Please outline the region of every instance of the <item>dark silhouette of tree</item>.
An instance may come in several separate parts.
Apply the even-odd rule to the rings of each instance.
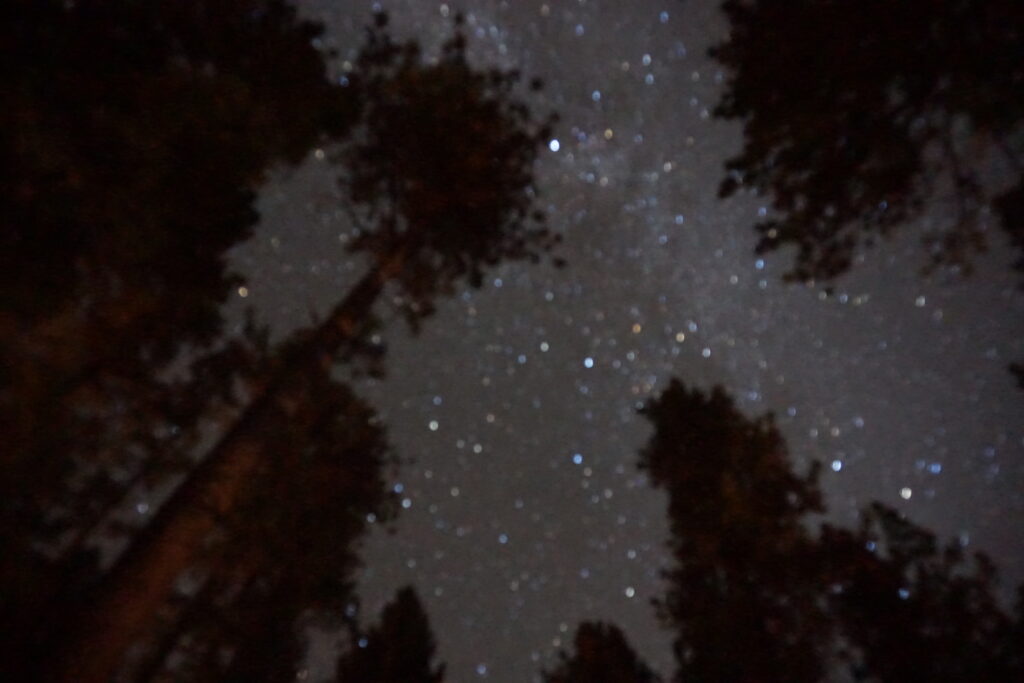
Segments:
[[[545,143],[555,118],[534,122],[526,105],[515,98],[513,90],[519,78],[519,72],[475,71],[465,62],[465,39],[459,31],[442,49],[439,63],[424,67],[416,43],[394,44],[386,32],[373,31],[355,67],[365,99],[364,128],[338,155],[348,173],[341,181],[358,213],[354,218],[365,228],[351,250],[370,253],[382,269],[392,259],[400,262],[391,278],[400,291],[407,319],[413,325],[430,313],[437,294],[450,294],[455,283],[465,278],[475,288],[481,284],[483,268],[505,260],[528,259],[535,262],[560,239],[544,227],[544,213],[533,208],[532,166],[538,149]],[[540,89],[540,81],[533,80],[531,90]],[[380,15],[378,27],[383,27],[387,19]]]
[[[202,577],[194,592],[176,595],[159,632],[135,665],[135,680],[145,681],[167,667],[184,680],[249,681],[293,680],[304,655],[306,630],[314,623],[335,630],[343,625],[347,606],[354,604],[352,573],[358,567],[357,542],[365,530],[369,513],[386,522],[394,507],[382,481],[382,469],[390,460],[382,429],[373,412],[346,387],[320,376],[308,388],[307,407],[279,430],[266,432],[267,454],[247,489],[197,561],[193,571]]]
[[[1018,383],[1018,386],[1022,389],[1024,389],[1024,364],[1018,363],[1014,363],[1010,365],[1011,373],[1014,375]]]
[[[429,313],[433,295],[450,291],[460,277],[479,285],[481,268],[504,258],[536,258],[555,242],[544,228],[526,225],[541,216],[529,215],[533,157],[549,134],[548,122],[533,122],[526,107],[511,96],[516,74],[475,70],[466,63],[463,38],[458,33],[445,47],[437,64],[423,65],[413,44],[394,45],[385,32],[386,18],[379,17],[352,77],[352,87],[362,101],[361,130],[337,157],[350,166],[344,181],[366,237],[354,246],[371,254],[372,266],[317,328],[306,334],[284,354],[276,369],[250,387],[248,406],[131,543],[75,615],[54,676],[55,680],[106,681],[118,666],[125,651],[142,636],[170,596],[176,581],[198,561],[209,538],[241,503],[272,449],[272,436],[296,420],[314,425],[329,408],[311,401],[306,388],[328,373],[339,353],[357,340],[373,320],[372,308],[387,283],[396,285],[405,315],[413,325]]]
[[[1013,619],[1000,608],[996,596],[996,571],[990,559],[980,552],[968,559],[957,542],[940,547],[933,533],[914,524],[892,509],[876,502],[862,513],[862,528],[856,533],[825,527],[821,535],[822,572],[828,580],[830,609],[840,627],[847,649],[841,655],[851,663],[853,671],[868,680],[921,682],[990,681],[1019,680],[1024,673],[1018,650],[1021,612]]]
[[[769,415],[752,421],[740,413],[721,387],[706,395],[674,379],[660,397],[651,401],[640,411],[654,423],[655,433],[640,455],[640,464],[656,487],[664,488],[669,495],[670,544],[675,564],[666,575],[670,589],[658,609],[665,624],[676,632],[677,681],[735,681],[739,683],[822,680],[831,627],[819,600],[821,593],[815,579],[816,545],[802,520],[805,514],[822,510],[816,467],[805,477],[794,475],[785,444]]]
[[[16,1],[5,5],[2,25],[7,102],[2,113],[4,160],[16,174],[5,177],[0,196],[4,210],[0,298],[5,315],[22,324],[69,314],[88,293],[88,317],[104,318],[114,331],[133,324],[151,349],[207,340],[218,331],[219,307],[234,281],[226,276],[221,258],[225,249],[248,236],[256,217],[252,207],[253,190],[272,161],[299,161],[323,132],[343,130],[355,112],[345,112],[348,101],[326,80],[323,56],[310,46],[320,27],[297,19],[294,9],[276,0],[209,0],[193,3],[82,0],[74,3]]]
[[[135,531],[133,524],[109,525],[110,515],[131,491],[147,487],[184,468],[200,434],[197,425],[230,408],[235,386],[253,371],[253,339],[222,342],[220,306],[240,280],[225,271],[224,253],[249,235],[255,220],[254,191],[271,165],[298,161],[319,140],[343,134],[356,117],[356,100],[328,82],[323,56],[310,44],[320,30],[279,0],[208,0],[186,3],[170,2],[15,0],[0,8],[0,44],[5,100],[0,116],[0,146],[4,167],[0,187],[0,470],[0,581],[9,588],[0,597],[0,671],[31,671],[41,666],[43,645],[58,619],[44,616],[68,609],[102,569],[94,543],[100,535],[108,544]]]
[[[103,551],[136,535],[145,519],[147,501],[168,480],[189,467],[188,450],[199,437],[200,420],[215,418],[219,411],[231,410],[231,383],[245,379],[254,368],[248,363],[249,346],[234,342],[226,349],[193,364],[188,380],[163,383],[154,377],[149,383],[118,387],[118,402],[137,412],[137,430],[113,429],[103,436],[103,445],[113,450],[119,446],[127,451],[116,458],[88,449],[84,443],[67,455],[68,478],[42,466],[38,477],[54,476],[54,480],[25,479],[21,490],[12,472],[4,471],[4,483],[13,493],[4,500],[3,516],[0,520],[5,551],[0,561],[4,586],[15,587],[0,598],[0,624],[7,636],[0,644],[0,671],[8,678],[31,680],[25,673],[38,673],[65,623],[64,619],[81,607],[83,599],[100,578],[106,564]],[[104,410],[115,408],[99,404],[93,417],[102,420]],[[69,430],[59,436],[71,439],[76,433],[69,425],[58,425]],[[125,519],[126,507],[133,511],[132,519]],[[112,414],[111,421],[116,420],[121,409]],[[154,432],[144,432],[148,424]]]
[[[582,622],[577,629],[574,641],[574,653],[570,656],[563,651],[559,653],[559,664],[551,671],[543,673],[544,683],[657,683],[660,679],[635,653],[620,630],[613,625],[597,622]]]
[[[6,471],[28,459],[36,475],[48,452],[68,453],[92,431],[110,431],[76,414],[101,412],[108,421],[116,411],[95,408],[150,387],[153,373],[185,348],[208,345],[220,333],[220,306],[238,279],[225,273],[224,251],[249,235],[257,217],[252,205],[255,187],[271,163],[298,161],[322,135],[344,131],[354,117],[354,101],[326,81],[323,57],[309,44],[319,28],[296,19],[293,9],[276,0],[211,0],[189,3],[85,0],[77,3],[16,1],[5,5],[1,23],[6,101],[0,121],[0,143],[7,168],[0,190],[3,224],[0,269],[0,325],[4,363],[3,426],[5,439],[19,446],[3,453]],[[101,450],[95,436],[86,447]]]
[[[338,683],[440,683],[444,677],[444,664],[434,664],[435,644],[427,616],[413,588],[406,587],[398,591],[393,601],[383,608],[379,624],[364,632],[355,631],[347,650],[340,658],[337,675]]]
[[[727,70],[728,80],[715,115],[744,122],[743,152],[726,163],[729,173],[719,193],[727,197],[743,187],[771,194],[774,215],[758,225],[760,253],[790,244],[798,249],[790,279],[830,279],[848,270],[855,253],[919,214],[927,201],[939,198],[954,204],[950,221],[939,234],[928,235],[930,263],[969,267],[971,253],[985,247],[985,211],[996,210],[1016,247],[1024,246],[1022,200],[1024,193],[1024,98],[1017,96],[1024,82],[1024,12],[1016,0],[961,0],[939,3],[917,0],[903,2],[823,0],[727,0],[722,5],[731,25],[729,38],[710,52]]]
[[[747,419],[720,387],[706,394],[674,380],[661,396],[648,402],[642,411],[653,423],[656,432],[641,453],[641,466],[668,495],[673,566],[666,574],[668,594],[657,604],[664,624],[675,632],[676,681],[822,681],[847,668],[857,680],[900,681],[1010,681],[1024,676],[1019,648],[1024,612],[1011,619],[1000,607],[995,596],[995,569],[983,553],[967,559],[957,543],[940,548],[933,534],[907,521],[896,511],[876,503],[862,513],[862,527],[853,531],[822,525],[816,535],[806,515],[823,512],[814,465],[807,476],[794,475],[784,442],[769,416]]]

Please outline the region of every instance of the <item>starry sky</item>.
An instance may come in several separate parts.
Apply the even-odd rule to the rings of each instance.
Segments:
[[[489,271],[484,287],[442,301],[417,338],[392,319],[381,333],[388,350],[386,380],[363,380],[358,389],[382,414],[402,464],[392,484],[404,507],[394,525],[376,524],[364,547],[365,568],[358,578],[364,613],[374,616],[399,586],[412,583],[423,598],[451,681],[530,681],[586,618],[615,621],[646,660],[665,675],[671,672],[670,635],[659,628],[650,601],[664,590],[659,571],[667,566],[665,500],[636,469],[637,451],[651,431],[635,409],[676,376],[697,387],[723,384],[750,416],[773,411],[800,468],[814,458],[826,464],[822,479],[833,522],[852,525],[858,508],[877,498],[948,538],[992,554],[1001,570],[1005,592],[1024,578],[1024,402],[1005,366],[1024,355],[1024,300],[999,234],[969,280],[943,273],[921,276],[920,231],[943,215],[942,197],[898,237],[865,254],[833,290],[781,282],[792,254],[755,255],[753,224],[768,209],[768,199],[747,195],[724,201],[715,197],[723,162],[740,148],[740,127],[710,117],[724,76],[705,52],[727,32],[716,1],[484,0],[458,5],[412,0],[379,3],[306,0],[299,7],[328,28],[322,44],[339,49],[338,77],[357,52],[374,8],[390,12],[394,36],[418,39],[428,56],[448,34],[455,10],[465,12],[473,64],[516,68],[546,84],[530,101],[538,115],[554,109],[562,118],[536,169],[541,205],[565,240],[559,254],[569,266],[507,264]],[[232,266],[250,280],[230,309],[250,307],[279,334],[311,323],[364,271],[365,263],[344,253],[351,229],[325,153],[314,153],[303,166],[276,174],[259,199],[262,220],[253,239],[232,253]]]

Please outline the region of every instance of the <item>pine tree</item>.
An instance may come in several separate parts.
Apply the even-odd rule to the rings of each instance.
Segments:
[[[382,610],[380,623],[367,631],[354,633],[348,648],[339,661],[337,676],[338,683],[442,683],[445,665],[435,665],[433,661],[436,647],[427,616],[414,590],[410,586],[397,591],[396,597]]]
[[[354,601],[352,574],[358,565],[357,543],[372,518],[387,522],[396,508],[393,497],[385,492],[382,469],[392,462],[383,429],[376,415],[343,384],[322,376],[309,388],[305,406],[318,408],[287,423],[279,433],[267,432],[267,455],[245,493],[199,555],[191,573],[198,577],[195,589],[174,594],[154,637],[145,639],[143,653],[129,669],[134,680],[149,681],[160,671],[182,679],[250,682],[292,680],[301,666],[309,626],[316,625],[334,631],[342,626]]]
[[[1021,630],[1020,613],[1015,619],[999,605],[996,570],[991,560],[981,552],[968,557],[957,541],[940,547],[935,534],[911,522],[897,511],[875,502],[862,512],[862,527],[856,533],[824,527],[821,540],[821,573],[827,578],[829,608],[846,644],[842,655],[859,677],[869,680],[950,683],[967,680],[988,681],[1019,680],[1024,674],[1014,634]]]
[[[616,626],[597,622],[583,622],[577,629],[574,641],[574,652],[571,656],[563,652],[559,653],[559,663],[551,672],[543,672],[544,683],[656,683],[660,680],[647,665],[643,663],[629,645],[624,635]]]
[[[753,419],[744,416],[719,386],[706,394],[675,381],[642,409],[656,430],[641,454],[641,464],[655,486],[665,489],[669,500],[670,543],[674,564],[666,573],[667,595],[657,604],[664,624],[675,633],[676,681],[825,681],[846,670],[856,679],[891,682],[1017,681],[1024,673],[1019,650],[1022,616],[1011,617],[998,605],[994,564],[980,552],[968,559],[957,542],[940,547],[934,534],[906,520],[896,511],[876,503],[861,512],[862,526],[854,531],[823,525],[815,533],[807,515],[824,512],[814,466],[806,476],[795,475],[785,444],[770,415]]]
[[[225,269],[225,251],[250,235],[255,220],[254,192],[272,166],[300,161],[315,144],[343,133],[356,117],[355,100],[327,80],[323,55],[310,44],[320,30],[279,0],[208,0],[189,2],[15,0],[0,7],[0,45],[6,99],[0,114],[0,148],[6,169],[0,184],[0,437],[0,582],[11,588],[0,595],[0,672],[15,671],[14,680],[51,658],[52,633],[104,569],[97,543],[109,547],[136,532],[135,524],[110,522],[127,498],[188,467],[203,424],[230,410],[236,387],[251,375],[255,338],[223,340],[220,306],[241,281]]]
[[[720,386],[706,394],[673,380],[659,398],[650,400],[641,412],[654,424],[655,432],[639,460],[654,486],[665,489],[669,498],[670,544],[675,564],[665,575],[670,589],[658,607],[663,622],[677,634],[674,646],[678,667],[675,681],[734,681],[741,683],[776,681],[821,681],[832,626],[818,601],[821,591],[816,572],[816,544],[801,519],[805,514],[822,511],[821,496],[816,483],[817,467],[805,476],[794,475],[784,440],[769,416],[752,420],[741,414]]]
[[[968,269],[973,252],[985,248],[985,210],[995,210],[1015,247],[1024,248],[1024,100],[1018,95],[1024,83],[1024,12],[1016,0],[961,0],[938,3],[929,1],[727,0],[722,4],[730,25],[729,38],[710,52],[729,75],[715,115],[744,123],[744,150],[725,165],[730,173],[720,187],[724,197],[744,187],[771,195],[773,215],[758,225],[760,252],[792,244],[799,251],[789,278],[804,280],[833,278],[849,269],[855,254],[919,215],[927,202],[948,204],[950,221],[927,237],[931,265],[949,264]]]
[[[531,214],[531,165],[537,150],[549,134],[548,124],[531,121],[528,108],[511,97],[516,74],[476,71],[467,64],[461,34],[447,44],[437,65],[423,65],[414,44],[396,45],[386,36],[386,20],[380,16],[357,65],[352,84],[362,99],[363,129],[338,156],[349,165],[349,176],[343,179],[367,229],[353,248],[370,253],[372,266],[319,326],[293,347],[273,375],[253,389],[249,405],[117,561],[76,619],[55,676],[58,680],[103,681],[110,677],[127,647],[138,639],[168,597],[176,579],[196,561],[206,539],[243,499],[250,481],[269,454],[270,436],[298,417],[316,420],[318,407],[308,405],[304,387],[329,371],[340,349],[357,338],[372,318],[372,309],[386,284],[397,286],[406,317],[414,324],[430,313],[434,296],[451,291],[460,278],[479,285],[482,268],[503,259],[536,258],[554,242],[543,226],[532,228],[523,224],[542,218]]]

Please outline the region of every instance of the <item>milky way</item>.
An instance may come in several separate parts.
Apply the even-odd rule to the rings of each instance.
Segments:
[[[402,464],[393,485],[404,507],[390,531],[379,524],[364,547],[365,568],[358,577],[364,612],[371,617],[399,586],[413,583],[426,604],[450,680],[530,681],[584,619],[610,619],[622,627],[643,657],[663,673],[671,672],[670,636],[658,627],[650,600],[663,592],[665,501],[636,469],[636,454],[650,430],[635,408],[677,376],[696,386],[724,385],[748,415],[774,412],[800,468],[814,458],[826,464],[823,480],[833,520],[851,525],[857,509],[875,498],[895,506],[942,535],[993,554],[1007,584],[1024,579],[1024,535],[1018,534],[1024,506],[1024,402],[1005,366],[1023,355],[1024,301],[998,237],[970,280],[919,274],[924,258],[912,225],[902,237],[867,253],[833,291],[781,282],[791,255],[755,256],[753,226],[768,200],[748,195],[725,201],[715,198],[723,161],[739,149],[740,127],[710,117],[724,75],[705,53],[727,30],[715,2],[483,2],[463,4],[474,64],[516,68],[545,80],[545,89],[528,98],[538,115],[557,110],[562,118],[536,169],[541,205],[565,240],[560,252],[569,266],[511,264],[489,271],[484,287],[444,300],[415,339],[394,319],[381,333],[388,348],[386,380],[361,382],[360,390],[382,414]],[[314,154],[303,167],[278,177],[259,199],[263,219],[254,239],[233,253],[233,265],[251,281],[236,308],[249,304],[279,333],[308,323],[337,299],[364,266],[343,251],[350,229],[325,154]],[[338,78],[358,49],[375,4],[317,0],[300,6],[327,26],[323,44],[339,49]],[[456,5],[409,1],[379,4],[391,14],[394,35],[420,40],[428,55],[448,35]]]

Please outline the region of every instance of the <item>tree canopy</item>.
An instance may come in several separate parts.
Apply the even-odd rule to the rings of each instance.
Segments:
[[[706,393],[674,379],[660,396],[649,401],[641,412],[651,421],[655,431],[639,457],[654,486],[666,491],[673,565],[665,572],[666,594],[657,604],[663,624],[675,634],[676,681],[825,681],[844,670],[857,680],[910,681],[1017,680],[1024,672],[1018,650],[1024,613],[1009,616],[997,601],[995,569],[981,552],[969,558],[957,542],[941,546],[932,533],[878,502],[861,511],[861,528],[851,531],[816,522],[813,515],[824,512],[814,464],[806,475],[795,474],[784,440],[770,416],[747,418],[719,386]]]
[[[436,645],[426,615],[413,587],[405,587],[397,592],[394,599],[383,608],[379,624],[353,634],[347,650],[340,659],[337,676],[338,683],[441,683],[444,675],[444,664],[434,664]]]
[[[675,653],[679,667],[675,680],[784,681],[821,681],[830,628],[818,602],[818,584],[812,580],[818,559],[813,540],[803,523],[804,514],[822,511],[821,495],[816,483],[816,467],[806,477],[794,474],[784,441],[769,416],[752,421],[743,415],[720,387],[707,395],[673,380],[661,396],[649,402],[641,411],[654,424],[654,434],[640,455],[640,467],[648,473],[654,486],[665,489],[669,497],[670,547],[676,565],[665,575],[670,589],[658,608],[664,621],[676,634]]]
[[[990,212],[998,215],[1014,246],[1024,249],[1024,101],[1018,94],[1024,83],[1024,13],[1016,0],[958,0],[951,2],[864,0],[727,0],[722,4],[730,26],[730,37],[710,52],[727,71],[726,87],[714,114],[743,122],[744,140],[742,152],[725,164],[729,173],[719,191],[724,197],[746,188],[771,196],[770,217],[757,225],[760,252],[795,246],[797,259],[788,277],[799,280],[830,279],[848,270],[856,253],[920,215],[928,204],[944,203],[947,222],[926,235],[930,265],[948,264],[968,269],[972,253],[985,247]]]
[[[343,146],[337,157],[345,170],[340,180],[352,204],[361,232],[350,249],[371,254],[379,261],[400,251],[403,265],[394,278],[406,302],[403,307],[410,323],[431,312],[436,295],[450,293],[455,282],[464,278],[474,287],[480,286],[484,268],[503,261],[527,258],[535,261],[557,243],[558,237],[544,227],[544,214],[534,207],[533,166],[536,156],[550,135],[555,116],[535,120],[528,106],[514,95],[519,73],[497,69],[477,70],[467,63],[460,15],[455,18],[456,34],[444,44],[437,62],[425,64],[416,43],[395,44],[386,32],[387,17],[381,15],[355,65],[355,84],[363,94],[365,105],[360,133]],[[541,82],[534,80],[530,89],[539,90]]]
[[[573,643],[574,651],[570,656],[563,651],[559,652],[559,663],[553,670],[544,672],[543,679],[545,683],[657,683],[660,679],[636,654],[628,643],[624,635],[616,626],[598,622],[583,622],[577,629]]]
[[[223,341],[220,307],[240,280],[225,268],[224,252],[249,236],[258,216],[253,207],[256,190],[273,164],[298,162],[320,140],[343,134],[356,116],[356,101],[328,81],[324,58],[310,43],[320,30],[279,0],[206,0],[200,3],[14,1],[0,10],[5,105],[0,115],[0,147],[5,166],[0,195],[0,438],[6,446],[0,453],[0,582],[21,587],[0,597],[0,623],[5,633],[4,668],[29,660],[46,627],[42,605],[79,595],[101,569],[100,537],[113,544],[138,531],[131,523],[110,524],[110,515],[128,497],[187,467],[202,424],[229,410],[237,388],[255,369],[259,333],[251,328],[249,338]]]
[[[368,520],[390,514],[380,469],[390,460],[382,429],[371,411],[337,377],[337,364],[380,360],[364,340],[377,323],[374,307],[389,282],[401,288],[400,308],[415,326],[461,278],[478,287],[484,268],[507,258],[537,258],[555,243],[533,205],[532,163],[549,130],[513,92],[519,74],[470,67],[459,25],[437,60],[426,64],[414,42],[395,44],[379,14],[344,86],[328,82],[325,58],[310,42],[321,30],[277,0],[210,0],[200,3],[44,3],[5,19],[6,49],[24,71],[11,76],[18,97],[5,113],[4,143],[15,172],[4,186],[6,259],[26,273],[0,282],[0,323],[19,333],[4,339],[4,432],[17,447],[4,463],[2,535],[11,550],[0,563],[3,581],[25,589],[0,603],[0,624],[18,636],[5,641],[3,667],[17,678],[38,666],[47,680],[106,681],[115,676],[274,680],[292,675],[301,657],[308,618],[340,626],[351,603],[351,572],[357,564],[356,544]],[[273,347],[253,325],[238,339],[223,337],[219,307],[238,280],[225,271],[224,252],[252,231],[254,193],[272,163],[300,161],[314,143],[331,147],[360,236],[352,249],[370,253],[370,268],[321,323]],[[124,519],[131,500],[142,494],[149,502]]]
[[[192,592],[177,591],[169,598],[156,628],[147,629],[138,659],[127,666],[136,680],[149,680],[158,673],[170,673],[180,679],[248,682],[289,680],[300,669],[305,653],[308,627],[318,625],[331,631],[348,626],[346,615],[356,603],[353,578],[359,565],[358,546],[372,519],[387,523],[397,508],[392,494],[386,492],[384,476],[395,463],[383,426],[373,411],[344,384],[320,377],[308,387],[307,408],[284,427],[265,431],[268,451],[251,483],[189,568],[198,585]]]

